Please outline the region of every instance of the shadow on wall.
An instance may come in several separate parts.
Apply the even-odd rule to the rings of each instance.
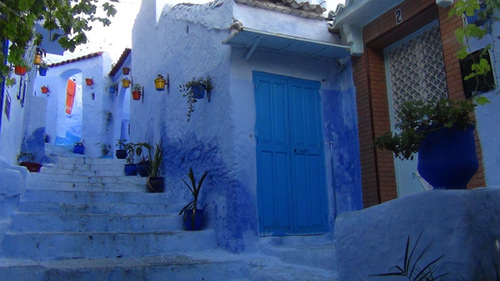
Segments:
[[[206,226],[215,229],[218,245],[232,252],[240,252],[245,250],[249,241],[245,241],[245,237],[257,237],[257,227],[256,202],[246,188],[235,176],[230,167],[223,162],[222,153],[215,143],[204,143],[193,134],[182,139],[172,139],[164,138],[164,157],[166,186],[172,187],[165,191],[179,194],[171,194],[175,198],[182,194],[182,202],[188,202],[189,191],[181,182],[182,178],[187,179],[188,167],[192,167],[197,181],[205,171],[209,171],[201,192],[200,202],[205,210],[206,220]]]

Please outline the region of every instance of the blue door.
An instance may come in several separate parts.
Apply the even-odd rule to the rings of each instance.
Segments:
[[[310,81],[256,72],[254,76],[257,117],[256,124],[257,158],[257,176],[260,231],[262,235],[284,235],[324,233],[327,229],[328,213],[324,169],[324,163],[320,108],[319,82]]]

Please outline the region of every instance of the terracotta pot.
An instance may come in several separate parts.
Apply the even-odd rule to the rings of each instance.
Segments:
[[[140,100],[141,96],[141,91],[132,91],[132,94],[133,100]]]
[[[93,79],[91,78],[85,78],[86,84],[88,86],[92,86],[93,84]]]
[[[49,90],[50,89],[46,86],[42,86],[41,89],[41,90],[43,94],[47,94]]]
[[[126,67],[124,67],[123,66],[122,71],[124,75],[128,75],[130,72],[130,68]]]
[[[25,161],[27,162],[21,162],[20,165],[26,167],[30,172],[34,172],[38,173],[40,170],[42,166],[42,164],[41,163],[31,162]]]
[[[27,70],[27,68],[19,65],[16,65],[15,68],[15,74],[22,76],[24,76]]]

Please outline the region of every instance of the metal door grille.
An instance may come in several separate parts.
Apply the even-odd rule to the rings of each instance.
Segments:
[[[400,122],[399,113],[402,104],[407,101],[422,100],[429,101],[447,97],[446,73],[445,71],[440,32],[438,27],[433,27],[410,40],[386,52],[388,62],[391,85],[393,112],[395,123]]]

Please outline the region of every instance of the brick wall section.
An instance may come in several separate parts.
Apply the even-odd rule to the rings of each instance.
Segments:
[[[438,8],[435,4],[435,0],[408,0],[391,9],[363,28],[365,47],[364,54],[358,58],[353,58],[353,67],[354,83],[356,88],[358,112],[358,125],[362,168],[363,200],[364,206],[367,207],[396,198],[397,195],[392,152],[378,150],[373,148],[373,138],[390,130],[390,124],[383,53],[383,49],[412,33],[433,20],[439,18],[441,29],[448,87],[451,99],[463,98],[462,78],[456,53],[459,47],[453,31],[463,23],[459,17],[448,17],[448,9]],[[485,186],[482,158],[479,143],[476,136],[476,141],[480,163],[479,171],[469,185],[470,187]],[[397,25],[395,19],[395,11],[401,7],[403,18],[403,24]]]

